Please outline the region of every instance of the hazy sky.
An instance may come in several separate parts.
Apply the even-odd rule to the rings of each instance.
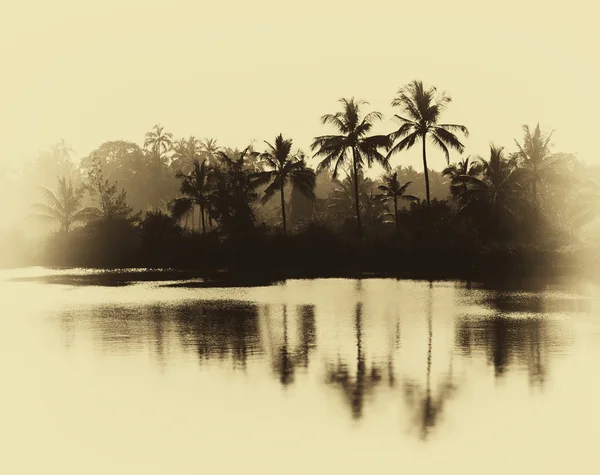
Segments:
[[[598,119],[600,72],[597,49],[600,44],[596,8],[591,1],[547,2],[506,1],[498,3],[476,1],[382,2],[302,1],[294,4],[280,1],[141,1],[107,0],[91,2],[61,0],[27,1],[5,0],[0,7],[0,128],[3,132],[0,157],[13,162],[62,138],[71,143],[78,156],[85,156],[103,141],[124,139],[142,143],[145,132],[158,122],[177,136],[215,137],[220,145],[243,146],[252,140],[272,140],[280,131],[307,151],[312,137],[330,131],[318,121],[322,114],[337,111],[339,97],[354,96],[367,100],[386,117],[378,131],[389,132],[393,127],[390,102],[400,85],[417,78],[448,92],[453,99],[444,121],[466,124],[471,132],[466,153],[486,154],[489,141],[512,148],[512,139],[521,135],[521,124],[540,122],[544,129],[556,129],[554,142],[561,151],[578,152],[580,157],[600,164],[600,153],[593,143],[600,128]],[[396,156],[393,162],[420,165],[419,151]],[[431,152],[430,166],[438,170],[444,165],[443,155]]]

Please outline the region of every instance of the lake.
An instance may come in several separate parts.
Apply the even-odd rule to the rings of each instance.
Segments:
[[[0,474],[174,474],[443,473],[479,474],[534,473],[598,473],[600,433],[600,301],[597,286],[573,279],[556,284],[487,286],[458,282],[434,282],[388,279],[337,279],[291,280],[260,287],[192,288],[149,281],[110,286],[85,284],[90,271],[52,271],[38,268],[0,271],[0,373],[3,377],[0,398]],[[52,283],[46,277],[79,274],[79,278]]]

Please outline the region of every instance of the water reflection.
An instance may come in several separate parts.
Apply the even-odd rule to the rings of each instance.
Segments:
[[[216,367],[216,373],[226,378],[230,369],[246,371],[247,378],[259,378],[266,373],[268,380],[259,380],[261,386],[271,384],[291,392],[293,388],[311,388],[322,398],[333,392],[344,401],[343,412],[358,421],[367,418],[366,405],[382,393],[405,403],[405,412],[421,439],[427,440],[449,410],[449,401],[463,397],[455,373],[454,364],[484,358],[494,369],[497,378],[506,377],[512,368],[526,368],[532,385],[543,385],[548,377],[551,359],[565,343],[559,322],[550,318],[554,310],[582,311],[586,307],[571,297],[562,299],[559,294],[541,295],[469,289],[460,286],[413,283],[405,290],[400,286],[392,293],[375,294],[376,285],[353,281],[344,297],[331,296],[321,301],[310,295],[298,299],[278,298],[282,289],[274,287],[268,299],[226,300],[198,300],[187,297],[178,301],[141,303],[134,305],[93,305],[75,310],[70,307],[57,313],[65,345],[69,349],[79,340],[93,339],[105,353],[118,354],[146,353],[165,370],[176,367],[186,355],[200,368]],[[482,376],[471,370],[459,383],[476,380]],[[247,371],[251,364],[267,371],[260,373]],[[393,304],[381,302],[381,294]],[[375,413],[378,404],[369,404]],[[449,347],[444,339],[449,334]],[[312,373],[316,378],[303,378]]]
[[[278,376],[280,383],[284,386],[294,383],[295,379],[296,368],[302,368],[305,372],[308,368],[311,354],[316,350],[316,334],[315,307],[311,305],[298,305],[291,308],[292,312],[290,316],[290,308],[287,304],[281,305],[282,319],[280,325],[268,306],[265,310],[266,319],[265,323],[268,327],[267,336],[271,350],[272,370]],[[290,326],[295,316],[297,326],[297,341],[294,346],[290,341]],[[283,333],[282,338],[276,338],[278,325]]]
[[[174,311],[183,348],[194,348],[201,362],[216,359],[220,360],[231,359],[237,368],[245,369],[249,357],[263,354],[263,347],[260,339],[259,318],[258,306],[254,304],[232,301],[213,302],[209,301],[200,301],[177,306]]]
[[[454,355],[450,354],[448,371],[438,385],[434,395],[432,392],[431,385],[432,351],[433,347],[433,285],[429,282],[429,290],[427,294],[426,310],[427,322],[428,346],[426,364],[425,388],[424,389],[416,382],[407,378],[404,383],[403,393],[405,401],[413,413],[413,424],[418,428],[421,439],[426,440],[441,418],[446,401],[453,397],[457,389],[453,379],[452,364]]]
[[[473,357],[473,349],[483,352],[489,363],[494,369],[495,376],[499,378],[504,376],[510,367],[514,364],[526,367],[528,372],[530,384],[542,386],[546,380],[548,372],[548,362],[550,355],[549,348],[560,344],[556,337],[558,329],[553,324],[542,318],[530,318],[508,317],[499,315],[488,318],[472,318],[462,317],[458,319],[456,330],[456,337],[457,345],[465,356]]]
[[[373,362],[368,370],[363,347],[363,326],[362,303],[358,302],[355,307],[355,317],[354,322],[355,326],[356,348],[356,365],[354,377],[351,374],[350,365],[341,359],[339,355],[335,364],[330,363],[327,365],[326,376],[327,383],[335,386],[341,389],[345,400],[349,404],[351,409],[352,417],[356,419],[362,417],[365,397],[374,391],[376,387],[382,380],[381,368]]]
[[[508,292],[504,291],[486,291],[479,302],[479,306],[492,311],[492,315],[480,316],[472,316],[458,315],[456,323],[456,344],[464,356],[472,358],[476,357],[473,351],[484,354],[489,364],[493,367],[496,378],[504,377],[512,366],[526,368],[530,385],[542,387],[547,379],[551,354],[562,350],[567,343],[566,336],[558,321],[551,319],[551,315],[575,314],[588,311],[591,307],[590,299],[585,299],[580,296],[563,294],[559,292],[538,293],[524,292]]]

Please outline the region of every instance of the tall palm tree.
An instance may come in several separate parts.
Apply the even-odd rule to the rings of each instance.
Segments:
[[[145,134],[145,138],[144,147],[150,150],[156,163],[156,199],[156,204],[160,203],[161,199],[161,187],[162,173],[161,173],[164,162],[164,154],[171,150],[173,145],[173,135],[169,132],[165,132],[163,127],[159,125],[155,125],[151,131]]]
[[[163,126],[155,125],[150,132],[145,133],[145,138],[144,147],[150,149],[154,154],[156,159],[159,160],[162,158],[163,154],[171,150],[173,143],[173,134],[169,132],[165,132]]]
[[[522,193],[523,170],[517,167],[515,160],[504,157],[504,147],[497,147],[491,143],[490,148],[490,159],[478,158],[481,165],[481,177],[466,174],[459,176],[456,183],[465,185],[465,190],[458,200],[461,205],[459,215],[466,213],[479,218],[487,218],[491,229],[498,234],[502,222],[513,222],[517,220],[519,214],[524,208]]]
[[[286,209],[284,191],[286,184],[291,181],[293,187],[309,198],[314,199],[315,195],[316,175],[313,169],[307,168],[305,160],[302,156],[291,154],[292,140],[283,138],[282,134],[278,134],[273,145],[265,141],[269,148],[268,150],[260,155],[260,158],[265,161],[270,170],[259,172],[255,175],[256,184],[263,184],[270,183],[266,189],[261,201],[264,205],[279,191],[281,199],[282,223],[284,237],[287,233],[286,222]]]
[[[415,80],[401,88],[392,102],[392,106],[401,108],[406,117],[398,115],[393,116],[402,123],[399,128],[389,136],[394,142],[399,140],[389,151],[388,158],[398,152],[412,148],[419,139],[422,143],[422,150],[427,202],[428,210],[430,206],[430,187],[426,153],[426,146],[427,138],[444,152],[448,164],[449,162],[449,148],[453,148],[462,154],[464,147],[454,132],[461,132],[468,138],[469,132],[465,126],[454,124],[438,124],[440,116],[452,99],[443,93],[439,95],[435,86],[425,90],[422,81]]]
[[[173,200],[170,204],[171,214],[178,219],[190,212],[194,213],[194,206],[198,205],[200,209],[200,215],[202,226],[203,234],[206,234],[205,216],[205,212],[208,208],[210,195],[209,182],[210,170],[205,159],[200,163],[197,159],[193,159],[193,169],[188,175],[181,171],[177,172],[176,177],[181,180],[180,193],[184,196]]]
[[[524,136],[522,145],[515,139],[518,150],[516,156],[521,166],[528,171],[529,181],[531,185],[532,199],[534,210],[538,209],[538,190],[540,182],[549,175],[552,174],[555,161],[550,151],[551,145],[550,141],[552,137],[553,131],[546,134],[542,133],[538,122],[536,127],[532,133],[528,125],[523,125]]]
[[[397,228],[399,227],[398,214],[398,200],[401,199],[408,201],[415,201],[419,199],[415,196],[406,194],[408,187],[413,183],[409,181],[402,184],[398,181],[398,173],[397,171],[389,175],[383,176],[383,184],[377,187],[382,193],[378,196],[384,201],[393,200],[394,206],[394,220]]]
[[[355,211],[356,213],[359,237],[362,237],[362,231],[359,200],[359,172],[366,165],[370,168],[375,161],[389,171],[389,164],[387,158],[379,150],[383,148],[387,150],[391,144],[390,136],[378,135],[368,135],[371,131],[374,122],[383,118],[382,114],[378,112],[371,112],[362,117],[361,112],[361,107],[368,104],[366,101],[342,98],[339,102],[343,105],[343,110],[334,114],[322,115],[321,120],[324,125],[330,124],[337,128],[339,135],[328,135],[315,137],[310,149],[317,152],[313,156],[324,157],[318,166],[318,170],[327,169],[333,165],[333,178],[337,178],[338,169],[346,165],[350,162],[354,184]]]
[[[100,210],[93,207],[82,207],[82,203],[85,191],[85,187],[75,187],[72,182],[64,177],[58,179],[58,188],[57,193],[44,186],[40,186],[48,204],[38,203],[31,206],[38,211],[34,216],[49,221],[54,221],[59,223],[63,233],[68,234],[72,226],[78,222],[84,222],[100,215]]]
[[[450,165],[442,171],[442,175],[450,179],[451,183],[450,190],[452,196],[456,198],[460,196],[464,193],[466,185],[465,184],[460,177],[464,175],[477,176],[481,173],[481,164],[477,161],[471,159],[471,155],[451,165]]]

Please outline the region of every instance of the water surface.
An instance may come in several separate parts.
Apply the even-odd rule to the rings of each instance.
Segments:
[[[67,272],[30,269],[0,273],[0,372],[2,376],[0,441],[3,447],[0,473],[122,474],[271,473],[507,473],[596,473],[600,435],[600,382],[600,306],[596,287],[581,281],[533,288],[489,288],[457,282],[430,282],[389,279],[339,279],[293,280],[262,287],[204,288],[168,287],[169,282],[137,282],[116,286],[85,285],[86,271],[80,271],[78,280],[61,279],[59,284],[28,278]]]

